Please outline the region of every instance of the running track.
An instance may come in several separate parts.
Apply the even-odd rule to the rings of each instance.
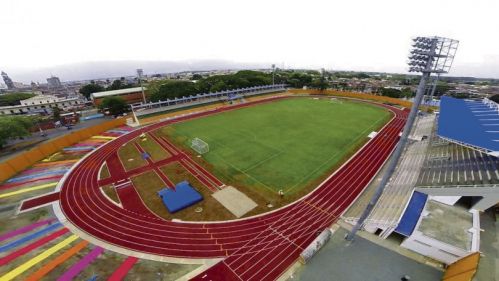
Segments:
[[[105,144],[78,163],[63,179],[60,184],[60,207],[68,221],[87,233],[99,239],[126,249],[163,256],[194,258],[223,258],[225,259],[197,277],[208,276],[213,280],[275,280],[298,258],[301,251],[316,237],[317,233],[335,222],[373,178],[395,147],[407,116],[407,112],[385,105],[378,105],[390,109],[394,114],[394,118],[370,141],[346,163],[309,195],[285,207],[263,215],[239,220],[214,223],[194,223],[166,221],[159,218],[120,208],[104,197],[100,191],[97,177],[100,165],[115,153],[120,146],[143,133],[148,132],[172,123],[218,113],[224,111],[271,101],[283,97],[278,97],[195,114],[154,124],[134,131]]]

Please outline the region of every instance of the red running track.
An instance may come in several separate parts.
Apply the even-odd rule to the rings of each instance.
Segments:
[[[169,124],[233,109],[271,101],[280,98],[273,98],[200,113],[154,124],[137,130],[107,143],[81,161],[63,180],[60,192],[60,207],[69,221],[85,232],[99,239],[118,246],[140,252],[164,256],[192,258],[214,258],[221,257],[225,259],[201,275],[209,275],[212,280],[221,280],[221,276],[236,276],[242,280],[276,280],[298,257],[300,252],[316,237],[317,233],[334,223],[363,190],[379,170],[394,148],[406,119],[407,112],[387,105],[378,105],[391,110],[395,117],[371,140],[331,176],[307,196],[285,207],[263,215],[233,221],[210,223],[195,223],[166,221],[154,216],[137,216],[135,212],[118,207],[103,196],[99,190],[98,169],[103,162],[115,153],[120,146],[143,133],[148,132]]]

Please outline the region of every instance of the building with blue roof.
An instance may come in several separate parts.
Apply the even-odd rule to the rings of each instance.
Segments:
[[[481,100],[458,99],[450,97],[442,96],[440,106],[440,112],[438,122],[438,136],[449,141],[478,150],[496,157],[499,157],[499,105],[494,102],[487,99]]]

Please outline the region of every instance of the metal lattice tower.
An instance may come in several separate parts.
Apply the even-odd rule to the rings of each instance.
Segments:
[[[388,164],[386,173],[384,174],[380,183],[357,223],[349,234],[345,238],[350,241],[353,240],[357,232],[362,228],[365,221],[371,212],[381,196],[385,187],[389,181],[397,165],[406,145],[407,141],[417,115],[425,90],[426,84],[432,73],[439,75],[444,73],[448,73],[452,65],[455,54],[459,45],[459,41],[452,39],[434,36],[436,37],[418,37],[414,38],[408,61],[409,68],[409,72],[418,72],[422,74],[420,82],[417,89],[416,95],[405,125],[400,139]]]

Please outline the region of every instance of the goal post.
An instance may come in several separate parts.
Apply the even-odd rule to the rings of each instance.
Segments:
[[[191,140],[191,148],[197,152],[199,154],[204,154],[208,152],[209,152],[209,146],[206,142],[199,138],[195,138]]]

